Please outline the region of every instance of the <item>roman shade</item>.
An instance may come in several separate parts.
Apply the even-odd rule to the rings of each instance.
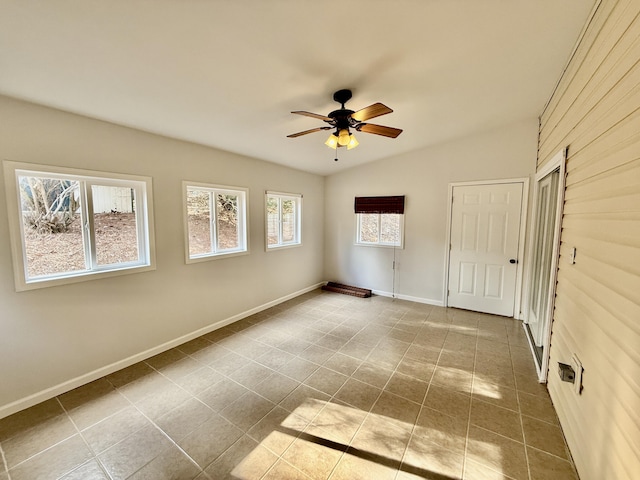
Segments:
[[[404,214],[404,206],[405,196],[380,196],[376,197],[355,197],[355,214],[366,213],[395,214]]]

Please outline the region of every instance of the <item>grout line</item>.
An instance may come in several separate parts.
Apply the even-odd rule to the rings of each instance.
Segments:
[[[0,458],[2,459],[4,467],[5,472],[7,475],[7,480],[11,480],[11,475],[9,471],[9,467],[6,458],[4,451],[2,447],[2,443],[0,441]]]

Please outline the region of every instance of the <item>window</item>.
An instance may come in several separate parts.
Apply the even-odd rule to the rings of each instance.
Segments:
[[[5,162],[5,174],[17,290],[24,290],[79,281],[92,277],[155,269],[151,219],[151,178],[138,177]]]
[[[355,197],[355,210],[357,222],[356,245],[403,247],[404,218],[404,196],[397,196],[393,197]]]
[[[294,194],[286,194],[271,192],[267,192],[266,197],[266,241],[267,249],[299,245],[301,244],[301,218],[302,196]]]
[[[185,203],[185,227],[187,252],[186,257],[188,263],[210,259],[214,257],[243,254],[248,252],[246,219],[247,205],[247,190],[235,187],[229,187],[183,182]]]

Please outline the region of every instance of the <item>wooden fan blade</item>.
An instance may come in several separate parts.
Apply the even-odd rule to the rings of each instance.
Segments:
[[[367,120],[373,118],[393,112],[393,110],[381,103],[375,103],[356,112],[351,115],[351,118],[359,122],[362,122]]]
[[[324,130],[329,130],[333,128],[328,126],[326,127],[320,127],[300,132],[288,135],[286,136],[289,138],[294,138],[311,133],[312,133]]]
[[[401,129],[373,124],[367,124],[365,123],[357,126],[356,127],[357,130],[362,132],[380,135],[392,138],[396,138],[403,130]]]
[[[310,117],[319,119],[327,122],[331,122],[332,120],[331,118],[326,116],[313,113],[304,111],[292,111],[291,113]]]

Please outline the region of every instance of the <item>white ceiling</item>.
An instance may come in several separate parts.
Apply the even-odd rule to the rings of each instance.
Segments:
[[[539,115],[559,78],[592,7],[593,0],[76,0],[0,0],[0,93],[100,119],[263,159],[323,175],[371,161],[399,154]],[[333,162],[334,153],[323,145],[327,131],[290,139],[285,135],[325,125],[321,120],[289,114],[293,110],[304,110],[325,115],[340,106],[332,101],[333,91],[351,87],[354,96],[346,107],[357,110],[380,100],[395,111],[370,122],[405,129],[396,140],[360,132],[358,149],[339,151],[340,162]]]

